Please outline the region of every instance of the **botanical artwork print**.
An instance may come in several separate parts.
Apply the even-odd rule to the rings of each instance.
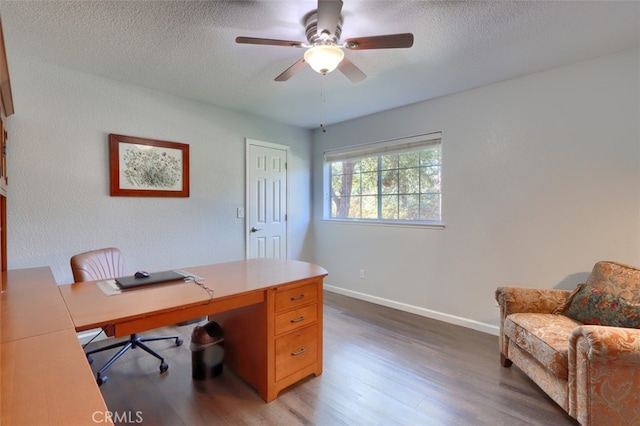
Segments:
[[[147,189],[182,190],[182,150],[176,149],[130,144],[125,143],[120,146],[120,171],[121,175],[120,186],[125,189]]]

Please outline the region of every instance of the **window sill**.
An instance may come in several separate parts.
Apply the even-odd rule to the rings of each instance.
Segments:
[[[396,222],[372,220],[342,219],[322,219],[321,223],[341,225],[377,226],[390,227],[412,228],[431,229],[441,230],[446,228],[443,222]]]

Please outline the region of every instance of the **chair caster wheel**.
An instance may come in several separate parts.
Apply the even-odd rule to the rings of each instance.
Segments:
[[[160,366],[160,373],[164,373],[168,368],[169,367],[167,363],[163,361]]]
[[[97,382],[98,386],[100,386],[105,383],[107,382],[108,378],[107,376],[97,376]]]
[[[87,355],[87,360],[89,364],[92,364],[94,360],[92,356],[91,355]]]
[[[181,346],[183,343],[183,339],[179,338],[176,338],[175,343],[176,346]]]

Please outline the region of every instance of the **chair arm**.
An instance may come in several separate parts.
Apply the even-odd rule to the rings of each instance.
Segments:
[[[569,414],[583,425],[618,424],[640,424],[640,395],[637,391],[640,387],[640,329],[636,329],[591,325],[584,325],[574,328],[569,340],[568,369]]]
[[[506,287],[498,287],[495,293],[495,297],[500,307],[500,321],[499,344],[502,365],[506,366],[510,365],[510,361],[507,360],[508,356],[507,350],[508,346],[508,339],[504,332],[504,321],[507,316],[513,313],[548,313],[550,314],[564,306],[571,292],[566,290],[548,289],[538,289],[519,287]]]
[[[578,343],[580,339],[583,339],[588,349],[585,355],[589,362],[593,362],[613,364],[632,365],[640,366],[640,329],[614,327],[591,325],[583,325],[575,328],[572,332],[569,345],[569,351],[576,350],[580,350]]]
[[[567,290],[549,289],[538,289],[519,287],[498,287],[495,293],[495,296],[500,308],[502,321],[508,315],[514,313],[552,313],[566,303],[567,299],[571,292]]]

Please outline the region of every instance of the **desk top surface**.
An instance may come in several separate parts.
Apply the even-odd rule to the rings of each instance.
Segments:
[[[0,363],[1,411],[1,425],[90,425],[102,420],[101,424],[113,424],[105,418],[107,409],[85,356],[73,329],[69,329],[4,343],[1,347]]]
[[[9,271],[2,273],[3,291],[0,297],[0,339],[2,343],[35,336],[66,329],[73,329],[73,324],[64,303],[60,296],[52,274],[48,267]]]
[[[15,425],[45,424],[50,425],[93,424],[98,420],[105,424],[113,423],[104,417],[107,409],[77,337],[74,326],[49,267],[42,267],[7,271],[2,273],[2,292],[0,296],[1,342],[0,351],[0,424]]]
[[[205,289],[193,282],[182,282],[157,285],[130,290],[116,295],[108,296],[99,289],[96,281],[58,286],[64,299],[77,331],[86,330],[132,319],[141,318],[154,313],[180,309],[209,302],[210,296]],[[214,291],[213,300],[221,300],[284,284],[289,284],[311,278],[324,276],[328,273],[322,267],[308,263],[292,260],[262,259],[247,260],[196,267],[182,268],[182,270],[204,278],[200,282],[205,286]]]

